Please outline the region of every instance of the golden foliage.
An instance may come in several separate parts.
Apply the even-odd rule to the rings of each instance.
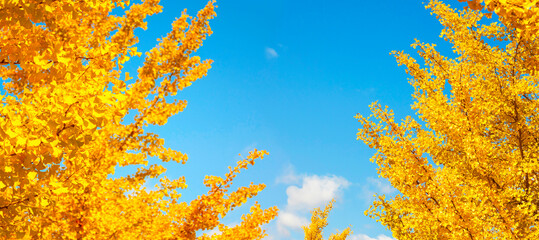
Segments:
[[[476,10],[481,10],[485,9],[498,15],[502,23],[510,27],[515,28],[519,33],[524,33],[524,35],[536,35],[539,30],[539,1],[535,0],[458,0],[461,2],[466,2],[471,9]],[[489,18],[491,13],[488,13]]]
[[[539,1],[535,0],[458,0],[462,2],[467,1],[469,8],[479,11],[484,10],[488,11],[484,15],[489,18],[494,13],[497,15],[502,26],[506,27],[508,31],[511,31],[514,37],[519,39],[519,48],[520,48],[528,52],[527,57],[524,62],[526,66],[526,71],[537,71],[539,64],[539,50],[535,42],[539,34]]]
[[[155,157],[164,162],[172,160],[184,164],[188,155],[164,147],[164,140],[154,133],[144,132],[147,125],[164,125],[168,118],[184,109],[187,101],[171,101],[167,99],[205,75],[210,67],[211,60],[202,61],[198,56],[192,56],[212,32],[208,22],[215,16],[213,0],[209,2],[194,18],[185,13],[172,23],[172,31],[159,41],[158,45],[145,54],[145,60],[134,79],[122,68],[131,57],[142,55],[135,46],[137,40],[135,29],[146,29],[145,17],[162,11],[157,0],[144,0],[139,5],[120,0],[107,1],[103,0],[83,1],[63,0],[19,1],[0,1],[0,76],[5,83],[0,98],[0,223],[0,238],[49,239],[194,239],[198,230],[220,229],[222,233],[213,235],[211,239],[258,239],[266,235],[260,226],[277,216],[277,208],[262,210],[258,204],[254,205],[238,227],[226,227],[220,221],[228,212],[241,205],[264,188],[263,184],[253,184],[230,191],[231,184],[237,173],[268,153],[255,150],[222,178],[213,176],[206,177],[204,183],[211,190],[188,203],[181,201],[177,190],[187,188],[184,178],[170,180],[162,176],[156,190],[145,190],[144,184],[148,178],[157,178],[167,170],[158,164],[148,166],[148,157]],[[118,166],[142,165],[136,172],[124,177],[113,179],[109,177]],[[123,16],[112,15],[123,10]],[[200,239],[209,239],[204,234]]]
[[[303,227],[305,237],[304,240],[322,240],[323,229],[328,225],[327,218],[330,212],[333,207],[334,199],[328,203],[323,211],[321,209],[317,208],[311,211],[312,216],[311,217],[311,223],[307,226]],[[349,227],[339,233],[335,233],[330,235],[329,240],[345,240],[352,232]]]
[[[539,77],[536,70],[537,35],[529,33],[523,34],[518,25],[495,22],[487,24],[480,22],[486,15],[471,4],[469,9],[458,12],[440,1],[432,0],[427,6],[437,17],[444,27],[441,36],[453,45],[456,58],[444,57],[435,49],[435,45],[417,42],[412,45],[425,62],[423,67],[408,55],[402,52],[393,52],[399,64],[406,66],[408,74],[413,77],[410,82],[414,89],[412,108],[416,111],[420,121],[408,116],[400,124],[395,121],[393,112],[375,102],[371,105],[374,121],[361,115],[356,116],[362,126],[357,137],[378,151],[371,160],[377,163],[380,176],[388,179],[401,193],[390,200],[381,195],[366,213],[389,228],[397,239],[538,239],[539,205],[539,164],[537,160],[539,149]],[[500,15],[502,22],[508,20],[519,7],[509,9],[510,2],[519,3],[531,12],[537,13],[537,1],[486,1],[487,7]],[[523,29],[534,28],[537,22],[518,22]],[[468,1],[478,3],[482,1]]]

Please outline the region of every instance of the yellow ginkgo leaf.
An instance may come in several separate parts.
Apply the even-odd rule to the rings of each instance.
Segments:
[[[42,55],[35,55],[33,59],[35,64],[36,64],[42,67],[48,64],[50,60],[44,59]]]
[[[57,195],[58,195],[69,192],[68,190],[69,189],[65,187],[62,187],[52,190],[53,193]]]
[[[58,63],[59,62],[67,65],[68,64],[70,63],[71,59],[70,57],[64,56],[57,56]]]
[[[37,176],[37,172],[29,172],[27,175],[27,176],[29,180],[34,180],[36,177]]]
[[[41,206],[43,207],[47,207],[49,205],[49,201],[46,199],[42,198],[41,200],[40,198],[40,202],[39,200]]]
[[[39,146],[41,144],[41,140],[39,139],[32,139],[34,140],[29,140],[27,144],[27,146],[32,147]]]
[[[49,61],[45,64],[40,66],[43,68],[41,69],[48,69],[55,63],[53,61]]]

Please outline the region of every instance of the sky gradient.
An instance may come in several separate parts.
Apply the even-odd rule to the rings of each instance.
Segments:
[[[329,217],[329,225],[325,230],[325,238],[336,229],[342,230],[351,225],[354,240],[387,240],[391,234],[385,227],[364,215],[375,192],[392,195],[397,193],[385,180],[377,177],[376,165],[368,160],[375,152],[355,137],[360,124],[353,117],[358,113],[370,115],[368,106],[376,100],[394,110],[397,120],[415,114],[410,110],[412,89],[403,70],[389,54],[392,50],[404,51],[417,58],[416,50],[410,47],[416,38],[423,42],[436,43],[441,53],[451,56],[451,46],[439,38],[441,26],[420,1],[289,1],[281,0],[237,1],[218,1],[217,16],[210,24],[214,33],[195,55],[215,61],[207,76],[179,93],[176,98],[189,101],[184,112],[170,118],[165,126],[148,128],[164,138],[167,146],[187,154],[189,159],[186,165],[166,164],[168,178],[185,177],[189,186],[182,194],[186,202],[207,191],[202,184],[205,175],[224,175],[228,168],[254,148],[267,150],[270,154],[239,175],[233,187],[245,186],[251,182],[267,184],[267,188],[252,200],[226,217],[224,222],[232,225],[240,222],[240,218],[256,200],[265,208],[277,205],[281,214],[266,227],[271,239],[302,239],[301,225],[308,223],[311,208],[322,207],[333,197],[337,200]],[[163,13],[147,18],[148,30],[137,30],[139,51],[146,51],[155,46],[157,38],[162,37],[171,29],[170,23],[185,9],[192,16],[207,3],[203,0],[162,1]],[[143,59],[135,59],[124,68],[134,74]],[[463,7],[455,0],[447,3]]]

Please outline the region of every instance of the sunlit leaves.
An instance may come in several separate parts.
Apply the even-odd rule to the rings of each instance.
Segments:
[[[538,46],[535,31],[537,22],[526,22],[537,17],[537,1],[468,1],[469,8],[462,11],[456,11],[440,1],[434,0],[426,4],[444,27],[441,36],[452,45],[455,58],[443,57],[436,49],[436,45],[416,41],[412,46],[418,50],[418,55],[425,60],[422,65],[409,55],[402,52],[393,52],[399,65],[406,65],[406,72],[412,76],[410,83],[414,89],[412,109],[416,111],[419,120],[408,117],[398,124],[392,111],[375,102],[370,107],[373,114],[368,118],[358,114],[357,118],[361,125],[357,137],[378,151],[371,160],[377,163],[380,176],[388,179],[401,193],[390,200],[380,195],[366,213],[389,228],[397,239],[538,239],[537,223],[539,219],[538,205],[539,187],[537,181],[539,164],[536,160],[539,149],[538,113],[539,79],[536,71]],[[487,10],[499,15],[501,22],[492,23],[480,2],[485,2]]]
[[[146,29],[145,17],[163,11],[157,0],[148,0],[133,4],[126,1],[92,1],[3,1],[0,5],[0,76],[5,83],[0,100],[0,238],[52,239],[193,239],[202,230],[218,228],[224,230],[213,237],[219,239],[233,239],[240,235],[259,240],[265,234],[260,225],[268,222],[276,216],[277,208],[263,210],[256,203],[240,225],[227,229],[219,220],[230,211],[240,206],[264,188],[263,184],[252,184],[233,191],[229,189],[237,173],[268,153],[255,150],[222,178],[209,176],[205,181],[210,191],[189,203],[181,200],[181,190],[188,187],[184,177],[170,180],[162,175],[167,170],[159,164],[148,165],[152,157],[166,161],[186,162],[187,154],[166,147],[163,139],[145,129],[148,125],[163,125],[172,116],[182,111],[188,103],[183,100],[170,100],[169,98],[205,75],[210,68],[211,60],[202,60],[194,54],[211,31],[208,21],[215,16],[213,0],[209,2],[194,18],[185,12],[173,23],[171,33],[159,40],[157,46],[143,55],[137,51],[135,29]],[[145,56],[145,61],[136,74],[123,71],[123,67],[130,59]],[[137,171],[126,176],[112,179],[117,167],[138,165]],[[148,189],[147,178],[159,178],[160,184],[154,189]]]
[[[307,226],[303,226],[304,234],[304,240],[323,240],[323,236],[322,236],[324,228],[328,225],[327,219],[330,211],[333,207],[334,201],[333,199],[332,201],[328,203],[323,211],[318,208],[311,211],[312,215],[310,224]],[[334,233],[330,235],[329,240],[345,240],[352,232],[350,228],[346,228],[346,229],[339,233]]]

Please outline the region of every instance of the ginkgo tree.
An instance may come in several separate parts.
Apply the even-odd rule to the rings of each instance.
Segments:
[[[268,152],[255,150],[231,169],[224,177],[210,176],[203,180],[209,191],[190,202],[181,201],[179,190],[187,187],[184,178],[170,179],[162,176],[166,169],[158,164],[148,166],[149,158],[186,163],[187,154],[164,147],[164,140],[154,133],[144,131],[148,125],[164,125],[168,118],[186,108],[186,100],[169,100],[180,91],[205,75],[212,62],[193,55],[212,32],[208,22],[215,16],[213,0],[209,2],[195,17],[189,17],[185,11],[172,24],[172,30],[152,49],[145,53],[144,62],[135,74],[122,70],[130,58],[143,54],[136,49],[135,29],[146,29],[145,18],[162,10],[158,0],[146,0],[136,4],[121,0],[100,0],[86,1],[64,0],[13,0],[0,2],[0,77],[4,83],[0,94],[0,238],[53,239],[261,239],[266,233],[259,227],[276,216],[277,208],[262,209],[256,202],[237,226],[227,226],[219,222],[228,212],[241,205],[264,188],[264,184],[253,184],[230,191],[232,182],[241,169],[245,169]],[[138,170],[124,177],[110,178],[117,168],[128,165],[139,166]],[[148,178],[159,178],[160,183],[155,190],[146,190],[143,185]],[[200,234],[199,230],[219,229],[214,235]]]
[[[539,239],[539,205],[539,81],[537,55],[539,48],[538,30],[539,2],[529,0],[472,0],[464,10],[456,10],[438,0],[432,0],[426,5],[444,26],[441,36],[452,45],[453,57],[442,56],[435,45],[416,41],[412,46],[418,50],[418,55],[425,61],[422,65],[409,55],[402,52],[392,52],[400,65],[406,65],[406,72],[412,76],[410,83],[414,88],[412,109],[416,111],[418,119],[409,116],[398,123],[392,111],[376,102],[371,105],[372,117],[356,116],[361,125],[357,137],[377,151],[371,160],[378,164],[379,175],[387,179],[401,192],[390,200],[381,194],[366,213],[388,227],[397,239]]]
[[[335,200],[331,200],[322,211],[319,207],[311,211],[311,221],[308,226],[303,226],[304,234],[304,240],[323,240],[323,231],[325,227],[327,227],[328,223],[327,219],[330,211],[333,207]],[[333,233],[329,236],[328,240],[346,240],[352,232],[349,227],[340,232]]]

